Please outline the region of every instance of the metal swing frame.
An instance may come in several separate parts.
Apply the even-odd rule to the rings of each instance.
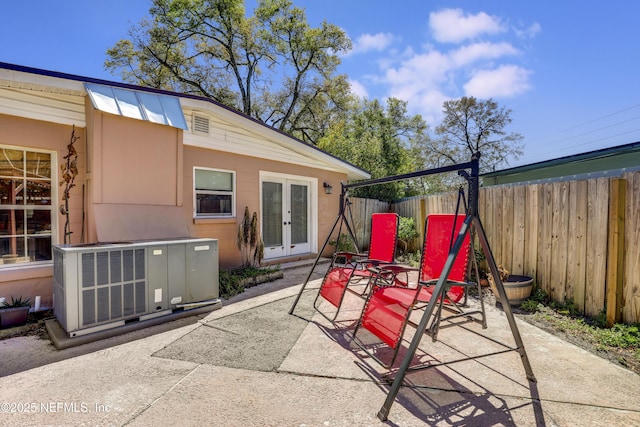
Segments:
[[[419,177],[450,172],[456,172],[468,181],[468,199],[467,216],[450,251],[441,275],[435,285],[433,295],[443,295],[446,290],[446,282],[456,257],[462,246],[465,235],[474,229],[494,280],[501,301],[508,301],[506,292],[481,221],[479,215],[478,203],[479,199],[479,165],[480,153],[475,153],[469,162],[411,173],[349,184],[342,184],[339,213],[301,288],[288,313],[292,315],[308,283],[330,238],[338,224],[346,223],[347,228],[352,237],[355,236],[345,216],[345,209],[348,189],[406,180]],[[380,420],[386,421],[392,405],[396,398],[407,372],[415,369],[410,366],[423,336],[428,330],[431,318],[435,311],[438,303],[438,298],[432,298],[427,305],[417,326],[415,333],[396,375],[383,405],[377,415]],[[537,381],[530,363],[513,313],[509,304],[503,304],[503,309],[515,342],[515,347],[510,347],[489,338],[484,337],[504,346],[505,350],[490,353],[426,366],[423,369],[515,351],[519,353],[527,379],[533,382]],[[471,332],[478,333],[465,328]]]

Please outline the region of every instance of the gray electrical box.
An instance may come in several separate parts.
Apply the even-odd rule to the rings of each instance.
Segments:
[[[166,244],[153,245],[148,247],[149,297],[152,306],[150,311],[157,311],[209,300],[219,297],[218,240],[204,239],[196,241],[191,240]]]

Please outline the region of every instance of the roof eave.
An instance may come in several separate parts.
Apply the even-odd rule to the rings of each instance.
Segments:
[[[316,156],[346,173],[350,180],[361,179],[368,179],[372,176],[367,172],[312,145],[289,135],[237,110],[208,98],[165,90],[106,80],[24,66],[0,62],[0,69],[3,69],[69,81],[75,81],[83,83],[91,83],[160,94],[178,97],[182,100],[193,100],[207,103],[229,113],[235,117],[242,118],[260,127],[261,130],[271,133],[282,143],[291,149],[309,155]]]
[[[571,162],[579,162],[581,161],[607,157],[618,153],[622,151],[640,151],[640,142],[635,142],[633,143],[612,147],[566,156],[560,158],[542,161],[520,166],[509,168],[487,173],[480,175],[483,177],[490,178],[498,176],[506,176],[538,169],[542,167],[546,167],[555,166]]]

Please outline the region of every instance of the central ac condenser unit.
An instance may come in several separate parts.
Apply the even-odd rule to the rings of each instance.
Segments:
[[[130,321],[143,320],[169,314],[175,310],[195,305],[219,301],[218,241],[214,239],[177,239],[127,243],[101,243],[81,245],[54,245],[53,250],[54,272],[54,312],[57,319],[66,332],[72,337],[121,326]]]

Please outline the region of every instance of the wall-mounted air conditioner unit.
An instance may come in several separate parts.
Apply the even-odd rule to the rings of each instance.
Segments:
[[[142,320],[169,314],[175,310],[219,301],[218,241],[214,239],[177,239],[127,243],[120,243],[53,246],[54,272],[54,312],[57,319],[66,332],[72,337],[121,326],[130,321]]]

